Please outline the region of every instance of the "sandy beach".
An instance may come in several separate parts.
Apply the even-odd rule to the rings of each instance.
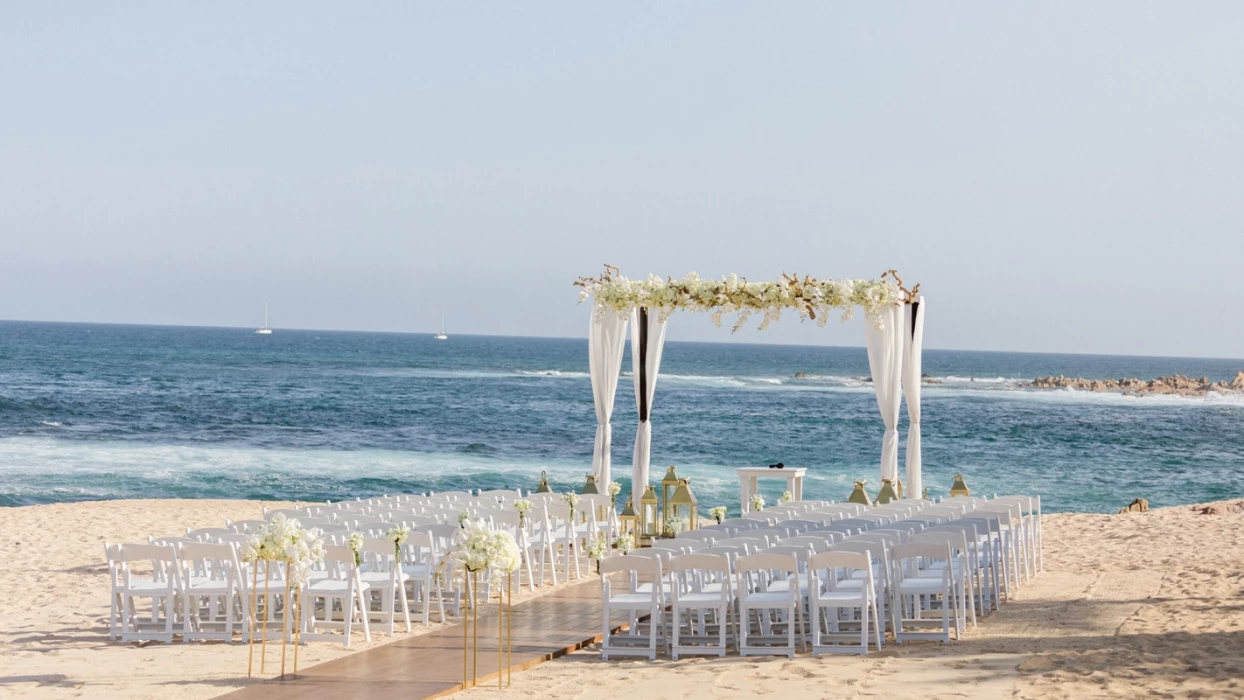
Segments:
[[[588,649],[517,675],[506,694],[569,698],[713,696],[862,697],[1076,698],[1087,697],[1244,697],[1244,514],[1199,515],[1188,505],[1126,515],[1055,514],[1046,516],[1046,571],[1025,586],[1014,601],[986,619],[962,641],[943,647],[934,643],[913,643],[864,658],[706,659],[601,662],[596,651]],[[0,696],[66,698],[212,697],[245,685],[245,645],[213,643],[135,645],[107,641],[107,586],[102,542],[140,540],[150,533],[175,534],[185,525],[208,526],[233,518],[257,517],[261,508],[287,505],[241,501],[151,500],[48,505],[0,509],[1,551],[8,566],[0,571],[0,583],[8,593],[0,612]],[[321,642],[304,648],[301,659],[307,666],[389,641],[376,633],[370,646],[357,637],[350,650]],[[463,695],[482,698],[498,691],[480,689]]]
[[[0,607],[0,697],[43,698],[211,698],[278,674],[280,646],[269,643],[267,673],[260,675],[257,651],[255,678],[247,679],[247,644],[214,642],[125,644],[108,640],[108,581],[103,542],[144,542],[149,534],[161,536],[184,535],[184,527],[224,526],[225,521],[262,517],[262,508],[283,508],[306,504],[233,500],[126,500],[0,508],[0,559],[8,564],[0,569],[0,589],[6,592]],[[300,652],[300,666],[305,667],[409,636],[400,631],[392,639],[374,628],[370,644],[356,633],[348,650],[339,644],[319,643],[305,645]],[[414,621],[410,635],[423,634],[439,625],[434,621],[427,629]],[[526,589],[515,594],[516,602],[532,596]],[[548,584],[536,593],[556,590]]]

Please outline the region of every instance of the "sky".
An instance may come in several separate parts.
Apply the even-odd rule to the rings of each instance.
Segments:
[[[611,262],[630,276],[737,273],[756,280],[792,273],[872,279],[892,267],[926,293],[927,348],[1244,357],[1244,9],[1242,2],[573,2],[45,2],[0,4],[0,319],[256,327],[269,301],[273,327],[433,332],[443,312],[452,333],[584,337],[589,314],[570,282]],[[717,329],[705,317],[683,314],[670,321],[669,339],[863,345],[862,321],[819,328],[791,317],[765,331]]]

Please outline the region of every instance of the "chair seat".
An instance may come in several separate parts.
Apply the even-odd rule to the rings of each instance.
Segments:
[[[646,593],[624,593],[614,594],[609,597],[609,605],[616,607],[641,608],[648,608],[653,604],[651,592]]]
[[[360,578],[364,583],[376,586],[389,586],[394,576],[388,572],[360,572]],[[409,580],[410,576],[404,572],[397,575],[398,580],[403,583]]]
[[[835,590],[822,592],[817,595],[816,599],[819,603],[823,604],[844,603],[858,606],[864,604],[864,598],[860,591],[851,591]]]
[[[402,570],[404,575],[409,578],[427,578],[431,573],[431,567],[426,564],[407,564],[402,566]]]
[[[938,578],[911,578],[905,579],[899,583],[898,589],[900,593],[907,594],[928,594],[943,593],[948,589],[940,577]]]
[[[164,594],[168,594],[168,582],[137,579],[132,579],[127,587],[123,585],[117,588],[119,592],[126,592],[137,595]]]
[[[745,602],[746,606],[750,608],[755,607],[785,607],[793,604],[789,591],[772,592],[767,591],[765,592],[751,593],[747,595]]]
[[[348,591],[349,583],[347,580],[327,578],[311,582],[307,587],[309,593],[317,595],[343,595]],[[368,582],[363,581],[359,590],[365,593],[369,591],[371,586]]]
[[[678,605],[683,606],[687,605],[700,607],[707,606],[716,606],[728,603],[723,601],[720,589],[715,592],[707,592],[709,591],[681,594],[678,597]]]

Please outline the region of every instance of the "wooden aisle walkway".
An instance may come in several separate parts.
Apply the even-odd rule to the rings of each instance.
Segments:
[[[400,640],[300,670],[298,674],[255,684],[223,696],[232,700],[351,700],[355,698],[401,697],[407,699],[440,697],[463,689],[463,629],[461,623],[425,634]],[[599,641],[602,631],[600,582],[594,579],[518,604],[513,609],[512,672],[517,672]],[[496,603],[481,607],[479,621],[478,685],[496,685],[497,662],[498,607]],[[620,615],[612,624],[616,628],[626,622]]]

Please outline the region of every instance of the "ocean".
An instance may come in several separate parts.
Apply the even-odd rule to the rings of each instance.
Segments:
[[[248,329],[0,322],[0,506],[121,498],[223,498],[336,500],[361,496],[465,488],[535,487],[543,469],[556,490],[579,489],[590,466],[595,424],[585,339],[461,336],[438,342],[429,335],[285,330],[259,337]],[[958,472],[976,493],[1040,493],[1047,511],[1111,512],[1142,496],[1156,507],[1244,496],[1244,396],[1184,398],[1020,389],[1017,383],[1041,375],[1150,378],[1174,373],[1230,380],[1244,361],[926,350],[923,369],[941,383],[925,386],[922,416],[925,484],[931,495],[944,495]],[[652,476],[659,480],[668,464],[690,478],[702,510],[720,503],[738,508],[737,467],[781,463],[808,468],[805,497],[844,500],[855,479],[866,479],[875,494],[882,427],[862,348],[668,342],[653,403]],[[636,415],[627,355],[614,413],[614,475],[627,486]],[[762,485],[771,503],[782,489],[776,481]],[[906,435],[905,408],[899,434]]]

